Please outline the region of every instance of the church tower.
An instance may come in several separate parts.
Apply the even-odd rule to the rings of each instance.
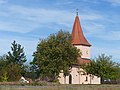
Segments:
[[[78,50],[79,48],[81,53],[82,53],[81,57],[78,58],[78,63],[79,65],[85,63],[83,64],[90,63],[90,49],[91,45],[86,39],[83,33],[82,28],[80,24],[79,15],[78,17],[78,13],[77,11],[77,15],[76,15],[73,27],[72,32],[72,45],[78,48]]]
[[[79,66],[82,64],[86,64],[90,63],[90,50],[91,44],[88,42],[83,33],[82,28],[80,24],[79,15],[78,17],[78,13],[77,11],[77,15],[76,15],[72,31],[72,44],[75,48],[76,46],[78,50],[79,48],[81,53],[82,53],[81,57],[78,57],[78,61],[77,65],[73,65],[71,69],[70,68],[70,72],[68,76],[64,76],[64,74],[62,71],[59,76],[60,76],[59,81],[61,84],[100,84],[101,82],[100,83],[101,78],[91,74],[87,73],[84,69]]]

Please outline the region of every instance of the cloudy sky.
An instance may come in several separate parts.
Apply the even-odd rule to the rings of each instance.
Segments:
[[[10,49],[11,44],[15,39],[17,43],[18,43],[24,46],[24,50],[27,56],[28,61],[31,61],[33,52],[36,50],[37,42],[38,44],[39,39],[45,38],[50,35],[48,34],[55,33],[61,29],[71,32],[76,14],[76,10],[78,7],[79,11],[79,15],[81,23],[81,24],[84,34],[89,42],[92,44],[91,51],[91,58],[95,58],[98,54],[104,53],[107,55],[112,55],[114,61],[119,62],[120,58],[120,0],[0,0],[0,55],[6,54]]]

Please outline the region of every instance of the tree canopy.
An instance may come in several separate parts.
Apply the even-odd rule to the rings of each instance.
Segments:
[[[102,78],[103,79],[114,79],[114,80],[119,78],[120,76],[120,72],[119,74],[120,69],[118,64],[112,61],[112,57],[111,56],[107,56],[104,54],[100,54],[102,55],[99,55],[96,59],[91,61],[90,65],[87,65],[85,69],[86,69],[87,72]]]
[[[34,53],[33,56],[34,58],[32,64],[36,66],[40,75],[40,76],[44,77],[48,77],[50,80],[51,81],[56,80],[58,77],[59,73],[63,70],[63,71],[65,75],[70,72],[69,71],[71,65],[76,63],[77,58],[79,55],[79,49],[78,51],[76,47],[73,47],[72,43],[71,45],[71,34],[69,32],[65,32],[61,30],[62,31],[60,31],[56,34],[52,34],[46,39],[44,39],[40,40],[39,45],[38,43],[37,49]]]

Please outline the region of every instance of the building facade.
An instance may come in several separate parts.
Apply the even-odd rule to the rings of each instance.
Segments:
[[[78,14],[77,15],[75,19],[72,31],[72,44],[75,48],[76,46],[78,50],[79,48],[81,53],[82,53],[81,57],[78,57],[77,64],[72,66],[71,71],[70,69],[70,74],[68,76],[64,76],[64,74],[62,73],[60,73],[59,77],[60,75],[59,82],[62,84],[98,84],[102,83],[99,81],[101,81],[100,77],[95,76],[88,73],[79,66],[82,64],[89,64],[90,62],[90,50],[91,44],[88,42],[83,33],[80,22]]]

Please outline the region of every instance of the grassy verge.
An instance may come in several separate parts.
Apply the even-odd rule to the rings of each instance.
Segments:
[[[12,86],[6,85],[8,86],[3,85],[1,87],[0,85],[0,90],[120,90],[120,86],[118,85],[67,85],[53,86]]]

